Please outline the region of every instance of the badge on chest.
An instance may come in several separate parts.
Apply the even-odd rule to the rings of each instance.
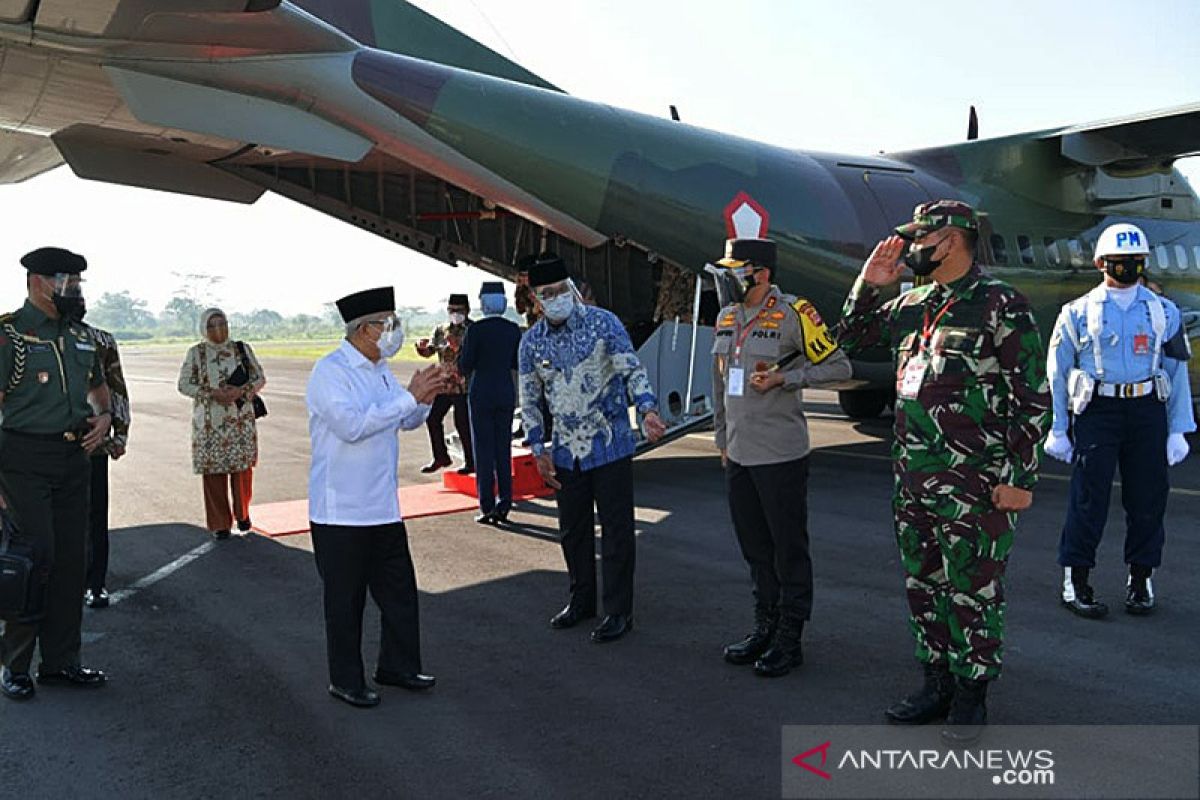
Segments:
[[[922,350],[910,357],[898,378],[897,387],[897,395],[900,399],[911,400],[917,399],[926,373],[929,366],[929,361],[926,353]]]
[[[1133,355],[1148,355],[1150,352],[1150,338],[1148,334],[1143,334],[1139,333],[1134,335],[1132,341]]]

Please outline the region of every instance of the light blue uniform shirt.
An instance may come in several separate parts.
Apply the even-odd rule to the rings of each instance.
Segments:
[[[1048,370],[1053,400],[1053,430],[1064,434],[1069,426],[1067,378],[1072,368],[1079,368],[1100,382],[1122,384],[1142,382],[1152,378],[1155,339],[1149,302],[1153,296],[1149,289],[1138,285],[1135,300],[1124,310],[1098,287],[1103,296],[1102,332],[1100,337],[1103,378],[1097,368],[1092,339],[1088,329],[1088,305],[1091,301],[1092,291],[1064,306],[1056,323],[1050,346]],[[1167,409],[1169,433],[1188,433],[1196,430],[1186,361],[1167,357],[1164,353],[1158,369],[1170,379],[1172,389]],[[1166,323],[1161,346],[1180,334],[1182,316],[1173,302],[1160,296]],[[1063,326],[1070,326],[1081,345],[1078,353],[1068,330]]]

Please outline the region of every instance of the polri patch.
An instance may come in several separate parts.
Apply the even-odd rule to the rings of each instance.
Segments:
[[[1134,355],[1144,355],[1149,354],[1150,348],[1149,335],[1145,334],[1135,334],[1133,338],[1133,351]]]

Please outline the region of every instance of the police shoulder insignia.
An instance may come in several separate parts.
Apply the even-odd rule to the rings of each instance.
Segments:
[[[734,327],[736,324],[736,313],[731,311],[723,315],[718,322],[718,327],[721,328]]]
[[[820,363],[827,358],[838,349],[838,345],[829,332],[818,311],[810,302],[803,298],[798,298],[791,306],[796,313],[800,324],[802,337],[804,342],[806,355],[810,362],[816,364]]]

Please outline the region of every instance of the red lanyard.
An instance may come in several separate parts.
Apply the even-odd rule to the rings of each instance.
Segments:
[[[734,358],[737,363],[741,364],[741,352],[744,344],[750,333],[759,320],[764,318],[767,314],[769,310],[765,306],[748,322],[744,328],[739,327],[739,333],[735,345]]]
[[[929,314],[929,309],[927,306],[925,311],[921,342],[921,352],[927,351],[930,345],[932,336],[942,318],[958,298],[951,297],[936,314],[931,325]]]

